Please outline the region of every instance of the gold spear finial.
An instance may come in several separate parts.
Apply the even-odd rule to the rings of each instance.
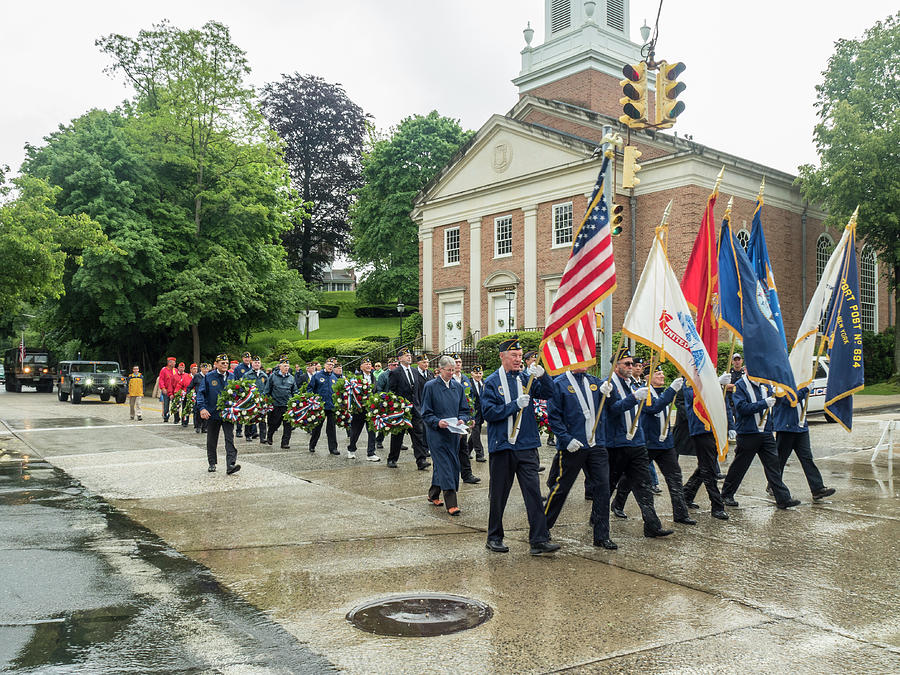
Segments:
[[[730,218],[733,206],[733,202],[734,198],[733,195],[729,200],[725,211],[724,218]]]
[[[758,195],[758,201],[762,202],[765,188],[765,176],[763,176],[761,182]]]
[[[848,224],[848,226],[855,227],[857,223],[858,214],[859,210],[859,206],[858,204],[852,215]]]
[[[724,176],[725,166],[723,165],[717,177],[715,185],[713,190],[713,194],[717,194],[722,181]]]

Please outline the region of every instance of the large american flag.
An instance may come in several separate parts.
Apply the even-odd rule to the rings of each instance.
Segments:
[[[575,235],[572,250],[559,287],[542,340],[541,349],[544,365],[552,375],[576,368],[588,367],[596,362],[596,323],[594,307],[616,289],[616,280],[608,208],[603,195],[603,181],[610,159],[604,158],[587,211]]]

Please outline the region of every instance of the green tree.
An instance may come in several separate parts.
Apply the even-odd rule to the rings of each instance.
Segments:
[[[821,84],[817,86],[817,103],[819,122],[813,131],[821,166],[807,165],[800,167],[799,183],[805,197],[824,206],[828,212],[827,224],[842,227],[858,204],[860,209],[858,232],[867,245],[874,246],[889,286],[895,293],[895,318],[900,309],[900,208],[900,81],[900,12],[866,30],[862,40],[838,40]],[[894,341],[894,375],[900,378],[900,331]]]
[[[417,115],[404,119],[387,139],[377,139],[363,156],[363,187],[357,191],[358,200],[351,207],[350,215],[352,230],[352,258],[370,271],[358,288],[358,295],[364,302],[391,302],[398,298],[407,303],[418,303],[419,289],[418,229],[410,214],[416,194],[432,180],[474,132],[463,130],[458,121],[444,117],[433,111],[426,116]]]
[[[64,292],[64,275],[67,264],[80,265],[86,252],[106,249],[108,244],[98,224],[85,215],[60,215],[55,209],[55,200],[59,190],[34,177],[24,176],[11,181],[18,194],[14,197],[0,170],[0,259],[3,263],[0,267],[0,327],[7,335],[11,332],[15,321],[25,306],[37,306],[47,300],[60,297]]]

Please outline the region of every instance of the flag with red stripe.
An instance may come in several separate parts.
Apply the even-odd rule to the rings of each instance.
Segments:
[[[541,343],[542,360],[547,371],[554,375],[571,369],[587,367],[596,363],[596,328],[594,307],[616,289],[616,278],[608,208],[603,195],[603,180],[608,167],[609,159],[605,157],[585,215],[575,234],[571,253],[560,284]]]

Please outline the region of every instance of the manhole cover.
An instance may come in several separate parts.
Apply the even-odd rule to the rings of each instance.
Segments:
[[[361,630],[382,635],[408,637],[426,637],[453,633],[476,627],[491,618],[493,611],[489,606],[481,602],[456,595],[442,594],[414,594],[393,596],[365,603],[347,613],[347,619]]]

